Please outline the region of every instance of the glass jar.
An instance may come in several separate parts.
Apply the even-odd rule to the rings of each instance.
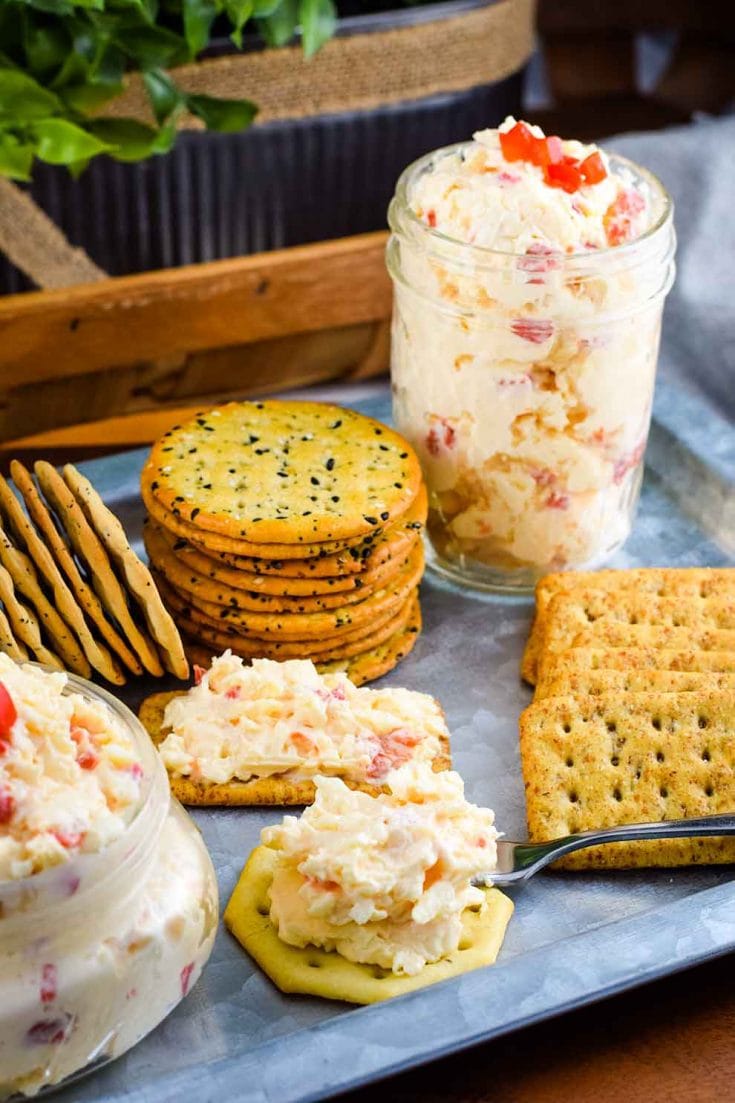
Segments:
[[[86,1067],[120,1055],[153,1029],[193,987],[212,949],[218,919],[218,894],[213,866],[197,828],[170,794],[165,768],[141,724],[128,709],[108,693],[81,678],[69,675],[66,690],[105,704],[133,738],[143,769],[141,804],[123,834],[101,852],[84,854],[25,879],[0,883],[0,1100],[16,1093],[34,1094],[43,1086],[56,1084]]]
[[[391,369],[396,425],[419,452],[430,495],[428,527],[431,566],[454,581],[480,589],[524,591],[549,570],[596,568],[626,541],[635,515],[649,426],[664,299],[673,281],[675,240],[671,199],[656,177],[621,157],[609,157],[611,172],[625,171],[634,186],[650,188],[654,214],[652,227],[635,242],[578,254],[500,252],[450,239],[419,219],[409,205],[416,182],[443,155],[464,150],[463,144],[429,154],[409,167],[400,178],[388,213],[392,231],[386,259],[394,287]]]

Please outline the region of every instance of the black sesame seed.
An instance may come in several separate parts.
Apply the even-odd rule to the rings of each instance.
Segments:
[[[311,476],[310,480],[311,484],[315,486],[320,485],[319,480],[316,476]]]
[[[329,471],[333,470],[335,463],[334,457],[331,457],[326,460],[325,465],[326,469]]]
[[[196,507],[191,511],[191,520],[193,521],[200,512],[200,508]]]
[[[403,452],[399,454],[399,458],[403,459],[408,457],[408,453],[407,452]]]
[[[202,488],[207,490],[212,489],[212,484],[210,483],[206,483],[208,484],[203,484]]]
[[[339,502],[340,498],[339,495],[333,495],[331,499],[332,501],[336,503]]]
[[[330,427],[330,429],[336,429],[342,426],[342,420],[336,420]]]
[[[388,520],[390,515],[389,512],[383,512],[380,514],[381,520],[386,521]]]
[[[151,489],[152,491],[156,491],[159,487],[159,485],[158,481],[153,481],[151,484]]]
[[[378,525],[378,519],[367,515],[363,515],[365,521],[369,524],[374,525]]]

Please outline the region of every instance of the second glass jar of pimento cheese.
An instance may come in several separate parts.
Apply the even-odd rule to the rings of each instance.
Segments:
[[[631,528],[638,497],[651,411],[663,305],[674,276],[675,238],[670,197],[655,176],[625,159],[577,142],[545,137],[539,129],[509,118],[499,129],[479,132],[473,141],[433,152],[408,167],[401,177],[388,214],[392,231],[386,260],[395,286],[391,368],[396,425],[419,451],[430,494],[428,529],[434,568],[455,581],[480,589],[525,591],[546,571],[597,567],[624,543]]]

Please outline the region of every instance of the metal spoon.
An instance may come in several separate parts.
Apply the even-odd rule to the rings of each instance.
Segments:
[[[552,862],[576,850],[607,843],[673,838],[735,835],[735,814],[722,814],[697,818],[627,825],[581,832],[542,843],[520,842],[501,839],[497,841],[497,864],[495,869],[476,881],[504,887],[523,882]]]

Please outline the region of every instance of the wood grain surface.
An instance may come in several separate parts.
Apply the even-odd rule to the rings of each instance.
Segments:
[[[214,403],[224,398],[289,389],[345,377],[364,377],[387,370],[391,288],[384,261],[386,235],[382,232],[229,260],[117,278],[61,290],[28,293],[0,298],[0,441],[62,426],[144,410],[160,410],[190,402]]]

